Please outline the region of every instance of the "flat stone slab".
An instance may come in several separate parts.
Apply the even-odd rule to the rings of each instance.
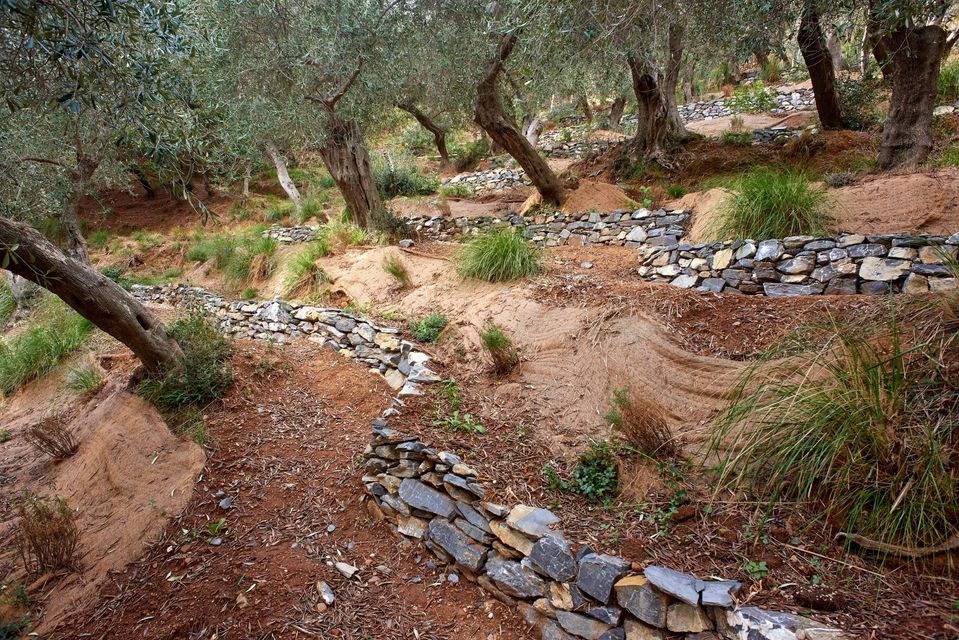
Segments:
[[[507,524],[514,529],[534,538],[539,538],[551,532],[551,527],[557,525],[560,521],[559,517],[547,510],[519,504],[514,506],[507,517]]]
[[[593,553],[585,556],[581,559],[577,576],[576,585],[585,593],[606,605],[609,601],[613,585],[623,576],[629,567],[629,563],[621,558]]]
[[[564,539],[554,535],[545,535],[533,545],[528,559],[533,563],[534,567],[557,582],[566,582],[576,577],[577,571],[576,562],[571,551],[569,543]]]
[[[699,604],[699,591],[696,584],[697,581],[695,577],[670,569],[658,566],[647,566],[643,573],[650,583],[662,591],[686,603],[694,606]]]
[[[615,586],[616,597],[618,604],[642,622],[657,628],[664,628],[666,624],[666,617],[668,602],[668,597],[664,594],[657,591],[645,576],[630,576],[617,582]]]
[[[457,563],[475,572],[481,569],[486,559],[487,548],[474,542],[459,529],[447,521],[439,518],[431,521],[427,529],[427,534],[430,539],[445,550]]]
[[[506,559],[494,552],[490,554],[486,564],[486,572],[495,585],[508,595],[519,598],[537,598],[546,596],[546,586],[544,581],[533,571],[523,566],[518,562]]]
[[[557,617],[557,621],[562,628],[569,633],[575,636],[589,640],[598,640],[605,633],[610,630],[611,625],[605,624],[594,618],[568,611],[558,610],[556,613]]]
[[[419,481],[411,478],[406,478],[400,483],[399,494],[400,498],[410,506],[449,519],[456,513],[455,503],[448,497],[442,493],[425,485]]]

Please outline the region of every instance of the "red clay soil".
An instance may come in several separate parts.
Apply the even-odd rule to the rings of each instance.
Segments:
[[[115,189],[95,197],[87,197],[81,205],[80,217],[88,229],[104,229],[115,233],[124,234],[139,230],[167,231],[175,227],[190,227],[200,221],[202,217],[199,211],[189,202],[180,198],[171,196],[167,190],[158,189],[154,198],[147,198],[144,189],[134,180],[129,191]],[[201,190],[196,196],[212,211],[217,212],[224,207],[227,200],[221,196],[209,196]]]
[[[465,578],[453,585],[446,570],[431,564],[426,550],[403,540],[368,516],[363,498],[361,454],[369,439],[371,418],[377,417],[392,397],[386,383],[359,365],[347,362],[326,349],[306,342],[275,349],[258,343],[239,342],[234,356],[235,386],[222,404],[208,411],[210,437],[208,462],[186,513],[172,522],[141,559],[116,575],[98,603],[61,628],[58,638],[345,638],[451,638],[475,640],[524,638],[525,627],[512,610],[493,600]],[[321,579],[331,586],[337,599],[330,608],[322,603],[316,585]],[[358,578],[347,580],[332,564],[343,561],[359,568]]]

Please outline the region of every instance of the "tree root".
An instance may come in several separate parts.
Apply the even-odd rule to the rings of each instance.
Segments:
[[[837,536],[851,541],[860,547],[885,554],[914,559],[930,556],[959,549],[959,534],[955,534],[941,544],[928,547],[909,547],[898,545],[894,545],[877,541],[855,534],[840,532]]]

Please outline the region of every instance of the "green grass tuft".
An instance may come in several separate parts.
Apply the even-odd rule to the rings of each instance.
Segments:
[[[499,325],[489,324],[480,335],[484,348],[490,356],[493,363],[494,372],[501,376],[510,372],[520,361],[520,356],[511,339]]]
[[[724,206],[713,232],[718,239],[751,239],[759,241],[796,235],[824,235],[831,220],[828,208],[830,203],[824,191],[813,187],[805,174],[783,170],[757,169],[744,175],[732,185],[733,194]]]
[[[772,504],[782,500],[812,500],[821,504],[832,521],[843,522],[844,531],[887,543],[914,546],[936,545],[959,532],[959,402],[953,374],[957,356],[956,334],[945,322],[905,325],[893,316],[876,326],[830,324],[806,327],[766,354],[741,377],[731,404],[714,423],[710,453],[719,455],[719,487],[745,484]],[[928,308],[920,316],[928,319]]]
[[[416,341],[432,343],[436,342],[441,332],[446,326],[448,322],[447,317],[440,313],[432,313],[417,321],[410,320],[409,323],[411,333]]]
[[[6,278],[0,278],[0,329],[6,324],[17,308],[17,302],[12,289]]]
[[[530,245],[520,232],[510,227],[499,227],[482,233],[470,239],[457,255],[460,275],[466,278],[472,278],[495,282],[508,281],[535,275],[539,270],[540,252]]]
[[[395,279],[402,288],[408,288],[411,284],[411,278],[408,269],[398,255],[391,254],[384,258],[382,265],[384,270]]]
[[[316,265],[316,260],[329,254],[328,244],[322,240],[311,243],[293,257],[287,267],[287,273],[284,283],[284,295],[301,297],[307,299],[316,295],[322,285],[329,283],[330,279],[323,269]]]
[[[100,389],[104,383],[104,378],[96,367],[91,364],[83,365],[72,367],[65,386],[70,390],[80,394],[92,393]]]
[[[41,377],[58,365],[61,360],[81,346],[89,337],[93,330],[93,325],[70,309],[58,299],[51,297],[39,310],[38,319],[30,323],[23,333],[0,345],[0,388],[5,394],[9,394],[33,379]]]

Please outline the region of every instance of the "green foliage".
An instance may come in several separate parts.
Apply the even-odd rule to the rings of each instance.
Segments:
[[[284,295],[309,298],[317,294],[321,286],[330,282],[328,275],[315,262],[320,258],[326,256],[329,252],[327,244],[323,240],[313,242],[293,257],[287,267],[287,271],[284,283]]]
[[[25,330],[0,346],[0,388],[5,394],[9,394],[31,380],[41,377],[58,365],[61,360],[81,346],[89,337],[93,329],[93,325],[70,309],[58,299],[50,297],[38,312],[38,318],[29,324]]]
[[[481,424],[475,421],[471,413],[464,412],[462,413],[458,410],[454,410],[451,414],[440,419],[438,425],[454,431],[460,431],[469,433],[484,434],[486,430]]]
[[[382,265],[384,270],[395,279],[402,288],[408,288],[411,284],[411,278],[408,269],[400,258],[396,254],[391,254],[384,258]]]
[[[748,131],[738,132],[727,130],[720,135],[720,142],[725,145],[746,147],[747,146],[751,146],[754,141],[754,137],[753,133]]]
[[[479,234],[470,239],[456,255],[459,273],[465,278],[472,278],[494,282],[508,281],[535,275],[539,271],[540,252],[530,245],[520,232],[510,227],[497,227]]]
[[[255,300],[258,295],[258,288],[250,286],[244,289],[241,293],[241,298],[245,300]]]
[[[453,378],[443,380],[436,393],[436,405],[435,410],[436,418],[433,424],[452,430],[481,434],[485,433],[485,428],[479,423],[474,418],[470,413],[463,411],[459,385]]]
[[[203,235],[192,245],[187,250],[186,259],[195,262],[204,262],[213,259],[215,268],[222,269],[228,264],[236,249],[236,237],[225,233],[210,235]]]
[[[675,199],[682,197],[688,193],[688,189],[684,186],[679,184],[671,184],[666,187],[666,192],[669,197]]]
[[[767,56],[766,60],[764,60],[760,69],[759,76],[762,81],[767,84],[775,84],[782,80],[782,68],[778,57],[774,56]]]
[[[831,219],[828,210],[829,202],[825,193],[812,185],[805,174],[791,171],[762,168],[749,172],[736,181],[732,187],[733,193],[723,208],[714,231],[715,236],[722,239],[751,239],[759,241],[772,238],[781,238],[794,235],[819,235],[824,234]]]
[[[607,442],[593,442],[586,451],[579,456],[569,484],[569,490],[581,494],[589,500],[597,502],[608,500],[618,491],[618,468],[617,459],[612,446]]]
[[[876,76],[868,74],[860,78],[854,78],[846,73],[836,79],[836,90],[842,115],[844,122],[849,128],[859,130],[874,129],[881,124],[883,114],[880,105],[884,97],[884,92],[881,80]]]
[[[768,567],[766,561],[747,561],[743,566],[743,568],[746,572],[753,580],[758,581],[764,579],[768,574]]]
[[[374,154],[372,158],[372,166],[374,177],[378,192],[384,200],[399,196],[412,196],[434,194],[439,186],[439,180],[435,177],[423,175],[417,166],[414,158],[406,154],[393,155],[389,154]]]
[[[90,364],[71,367],[70,373],[67,379],[66,387],[72,391],[82,394],[87,393],[91,393],[100,389],[104,383],[104,379],[96,367]]]
[[[435,139],[431,133],[418,124],[414,123],[403,129],[401,136],[401,144],[405,150],[416,156],[425,155],[435,150]]]
[[[303,201],[301,210],[299,216],[298,221],[301,225],[311,218],[318,218],[322,216],[324,212],[324,207],[328,200],[328,198],[325,191],[321,196],[308,196]]]
[[[166,414],[174,414],[192,406],[203,406],[222,396],[232,383],[233,377],[230,364],[231,346],[217,329],[215,320],[206,316],[200,310],[193,310],[188,317],[177,320],[169,326],[169,334],[180,346],[185,356],[181,367],[158,376],[147,378],[137,388],[138,393]]]
[[[454,144],[451,148],[450,153],[455,162],[455,166],[458,171],[464,171],[471,170],[485,158],[490,154],[490,147],[489,142],[484,139],[480,139],[475,141],[471,141],[461,144]]]
[[[937,104],[954,102],[959,100],[959,58],[953,58],[942,63],[938,84]]]
[[[295,212],[295,204],[291,201],[279,201],[269,205],[264,214],[264,220],[268,223],[279,223],[291,217]]]
[[[444,197],[449,198],[467,198],[471,196],[473,192],[469,187],[464,184],[448,184],[446,185],[442,185],[439,189],[439,194]]]
[[[500,326],[490,323],[480,335],[483,345],[493,362],[494,372],[500,375],[504,375],[510,372],[520,361],[519,353],[511,339]]]
[[[447,326],[448,320],[446,316],[440,313],[432,313],[417,321],[413,320],[409,320],[409,327],[412,335],[418,342],[435,343],[443,329]]]
[[[100,249],[107,245],[111,239],[111,235],[109,231],[104,229],[97,229],[90,232],[86,235],[86,239],[90,247],[94,249]]]
[[[932,546],[959,532],[959,466],[956,462],[959,415],[959,398],[951,368],[956,361],[957,337],[946,318],[931,322],[929,305],[922,305],[909,325],[892,316],[877,326],[829,324],[803,327],[745,371],[737,386],[730,406],[715,420],[710,453],[720,456],[718,486],[723,487],[744,483],[772,504],[784,499],[818,500],[829,518],[845,522],[843,530],[893,544]]]
[[[765,85],[762,80],[757,80],[751,83],[740,85],[726,101],[727,106],[736,112],[757,113],[767,112],[777,107],[772,93]]]
[[[202,262],[213,260],[214,267],[223,272],[235,282],[243,282],[251,279],[256,280],[269,277],[277,266],[275,255],[278,244],[276,240],[262,235],[263,227],[253,227],[242,234],[236,235],[225,233],[203,236],[187,249],[186,258],[191,261]]]
[[[6,324],[17,308],[17,303],[10,285],[6,278],[0,278],[0,329]]]
[[[936,158],[934,158],[931,162],[933,166],[940,167],[959,167],[959,144],[954,144],[944,149]]]

